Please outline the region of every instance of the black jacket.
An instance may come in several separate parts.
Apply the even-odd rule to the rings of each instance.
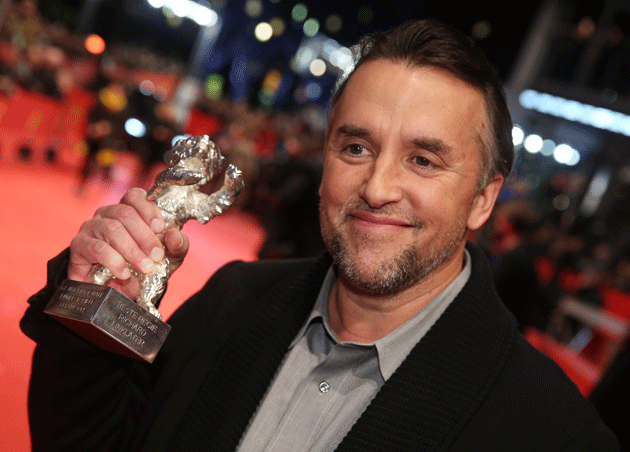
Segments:
[[[39,343],[34,355],[29,407],[34,450],[117,450],[176,451],[181,450],[226,451],[234,450],[281,362],[289,346],[311,310],[330,262],[330,257],[285,261],[234,262],[221,269],[167,321],[173,329],[153,365],[101,352],[42,313],[55,288],[55,279],[63,278],[67,261],[67,251],[49,264],[49,282],[45,288],[29,300],[31,304],[22,322],[23,331]],[[472,275],[462,291],[379,392],[336,450],[343,451],[608,451],[618,450],[616,439],[558,366],[535,350],[518,334],[515,322],[495,293],[488,262],[477,247],[467,246],[472,258]]]

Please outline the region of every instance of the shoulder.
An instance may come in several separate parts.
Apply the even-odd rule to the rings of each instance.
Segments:
[[[536,350],[519,334],[512,347],[503,369],[479,410],[465,429],[459,440],[465,443],[471,441],[465,448],[482,441],[483,447],[494,450],[550,450],[616,451],[619,447],[614,436],[601,420],[593,407],[580,393],[578,389],[557,364]]]
[[[494,336],[494,342],[479,342],[469,353],[479,359],[487,352],[501,357],[495,373],[487,374],[490,385],[475,413],[467,423],[457,441],[456,450],[591,450],[618,450],[616,439],[599,417],[595,409],[582,395],[576,386],[556,363],[529,344],[522,335],[518,333],[512,316],[498,300],[496,293],[488,283],[492,278],[487,260],[481,251],[473,246],[467,246],[473,261],[472,273],[466,288],[462,290],[464,303],[456,304],[461,310],[468,308],[472,309],[465,317],[478,320],[476,326],[464,328],[464,323],[457,324],[465,331],[486,331],[487,335],[494,331],[504,331],[504,336]],[[487,362],[484,368],[491,368]]]
[[[234,261],[219,269],[209,280],[202,290],[202,292],[210,290],[229,290],[232,297],[242,292],[253,294],[259,294],[275,286],[291,284],[295,281],[302,278],[314,269],[327,268],[329,264],[326,255],[316,258],[291,259],[283,260],[261,260],[252,262]]]
[[[179,338],[186,342],[193,342],[196,337],[204,337],[209,330],[221,332],[221,336],[226,336],[250,310],[266,303],[270,306],[280,300],[304,299],[301,293],[316,296],[331,260],[326,254],[316,258],[285,260],[266,260],[251,262],[235,261],[227,264],[215,272],[202,289],[185,302],[167,321],[172,327],[170,335],[175,340]]]
[[[315,267],[321,266],[324,258],[317,258],[282,260],[263,260],[251,262],[235,261],[229,263],[219,269],[213,274],[200,291],[183,304],[181,309],[173,315],[177,316],[179,311],[186,311],[197,307],[214,310],[223,309],[246,298],[258,298],[267,291],[277,286],[286,286],[301,278]]]

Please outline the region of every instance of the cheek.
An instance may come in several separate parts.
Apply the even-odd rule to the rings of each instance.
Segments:
[[[326,205],[332,206],[345,204],[356,196],[358,191],[358,183],[359,177],[347,169],[344,171],[340,168],[331,165],[324,173],[320,187],[319,192],[322,202]]]
[[[447,187],[434,181],[422,183],[421,186],[416,185],[413,190],[408,190],[406,198],[411,208],[426,226],[433,225],[440,227],[448,220],[456,216],[462,216],[462,211],[465,207],[463,198],[458,191],[458,187]]]

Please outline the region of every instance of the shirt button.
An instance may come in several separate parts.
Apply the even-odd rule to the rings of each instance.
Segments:
[[[319,385],[319,389],[321,393],[326,393],[329,391],[330,387],[329,383],[325,381],[321,381]]]

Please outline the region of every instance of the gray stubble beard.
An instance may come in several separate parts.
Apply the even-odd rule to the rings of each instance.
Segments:
[[[381,264],[380,268],[373,272],[372,278],[367,279],[362,273],[355,262],[341,233],[333,226],[329,226],[323,219],[323,210],[320,204],[320,221],[325,244],[335,263],[340,276],[348,281],[354,288],[367,294],[379,296],[396,294],[420,281],[453,255],[467,231],[462,221],[459,221],[457,230],[448,231],[446,245],[440,249],[434,250],[430,248],[423,250],[417,245],[412,244],[405,248],[394,258]],[[418,222],[415,227],[422,230],[422,224]],[[349,214],[345,214],[343,221],[347,221]]]

